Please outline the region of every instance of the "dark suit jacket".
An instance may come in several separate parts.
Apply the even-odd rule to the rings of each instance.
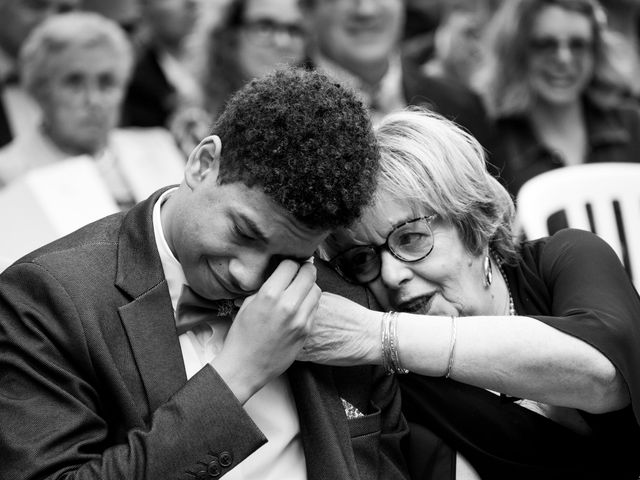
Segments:
[[[157,52],[152,48],[148,48],[141,56],[136,63],[123,104],[121,122],[122,126],[154,127],[159,126],[166,127],[168,119],[176,107],[177,99],[175,88],[169,82],[159,64]]]
[[[166,281],[153,237],[152,207],[160,191],[128,212],[107,217],[26,256],[0,276],[0,479],[62,478],[185,479],[210,478],[216,470],[223,475],[267,441],[213,368],[207,365],[187,382]],[[298,411],[309,479],[344,479],[405,478],[400,445],[408,431],[401,415],[397,384],[378,367],[336,368],[296,362],[287,372]],[[367,304],[366,294],[357,287],[345,287],[332,273],[319,264],[321,287],[347,295]],[[348,421],[340,397],[344,398],[367,415]]]

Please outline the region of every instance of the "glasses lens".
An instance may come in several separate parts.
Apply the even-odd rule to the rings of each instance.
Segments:
[[[405,261],[416,261],[426,257],[431,251],[434,244],[433,235],[428,223],[427,219],[420,219],[403,225],[391,233],[388,240],[389,249],[399,258]]]
[[[340,272],[345,278],[354,283],[364,284],[373,281],[380,274],[380,257],[374,248],[369,246],[351,248],[334,259],[332,263],[337,267]]]

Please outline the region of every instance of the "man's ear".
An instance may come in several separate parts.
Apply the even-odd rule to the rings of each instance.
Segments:
[[[190,155],[187,161],[185,172],[185,182],[192,190],[207,177],[214,175],[214,179],[217,178],[219,168],[222,145],[220,138],[216,135],[210,135],[203,139]]]

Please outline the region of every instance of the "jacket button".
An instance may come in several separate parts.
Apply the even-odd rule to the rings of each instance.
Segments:
[[[220,452],[219,459],[220,465],[225,468],[230,466],[233,462],[233,457],[230,452],[225,451],[221,453]]]
[[[214,460],[210,461],[207,467],[207,471],[209,476],[212,477],[216,477],[220,475],[221,473],[221,469],[218,460],[214,459]]]

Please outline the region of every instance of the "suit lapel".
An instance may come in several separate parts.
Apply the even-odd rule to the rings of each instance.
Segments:
[[[334,383],[331,367],[295,362],[288,371],[288,375],[300,420],[301,435],[306,458],[308,480],[320,480],[330,478],[359,478],[344,409]]]
[[[165,278],[156,245],[153,231],[152,214],[153,207],[162,190],[136,206],[125,216],[119,236],[118,259],[116,285],[132,298],[131,302],[121,307],[119,313],[128,336],[133,352],[147,395],[150,411],[154,411],[162,404],[186,382],[186,375],[175,327],[173,311]]]

